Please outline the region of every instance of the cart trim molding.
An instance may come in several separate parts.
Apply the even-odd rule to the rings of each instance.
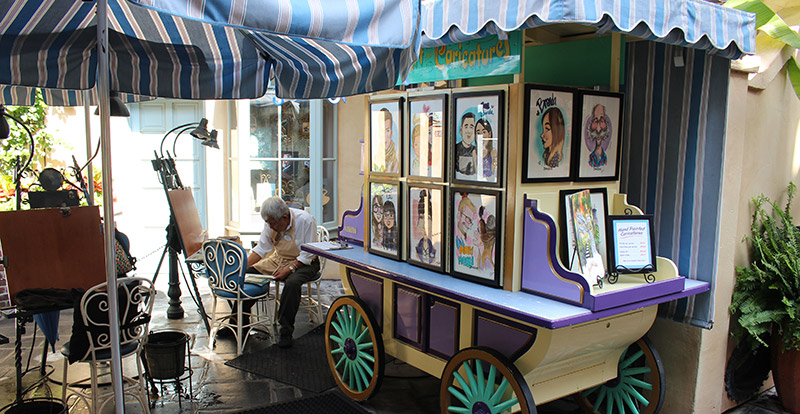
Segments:
[[[489,287],[454,278],[450,276],[379,256],[357,249],[347,249],[326,251],[309,245],[303,245],[301,249],[339,263],[355,270],[415,287],[457,302],[468,304],[521,322],[550,329],[554,329],[578,324],[628,312],[708,291],[710,287],[710,283],[694,280],[686,279],[684,287],[681,291],[595,312],[585,308],[520,291],[512,292]]]

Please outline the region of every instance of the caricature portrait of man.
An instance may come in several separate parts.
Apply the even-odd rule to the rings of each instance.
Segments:
[[[607,161],[607,157],[603,146],[605,141],[609,139],[610,132],[610,128],[608,124],[608,119],[605,106],[601,104],[596,104],[593,108],[590,116],[588,128],[586,132],[587,136],[587,147],[590,142],[594,144],[594,148],[590,154],[588,163],[591,167],[596,169],[606,165]]]

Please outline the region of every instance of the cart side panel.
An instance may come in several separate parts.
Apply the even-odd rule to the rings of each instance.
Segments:
[[[492,348],[507,357],[510,361],[514,362],[532,347],[537,336],[537,329],[529,325],[524,325],[502,317],[486,312],[479,310],[474,310],[474,325],[472,345]]]
[[[346,280],[344,281],[346,293],[358,297],[366,303],[379,325],[383,328],[383,306],[384,302],[383,297],[384,287],[383,279],[360,272],[351,270],[342,264],[342,274],[346,274]]]
[[[651,327],[657,312],[657,306],[652,306],[622,314],[582,324],[553,330],[541,329],[533,346],[527,353],[517,360],[515,364],[525,377],[526,382],[531,386],[535,402],[541,404],[601,384],[616,377],[619,358],[629,345],[643,336]]]

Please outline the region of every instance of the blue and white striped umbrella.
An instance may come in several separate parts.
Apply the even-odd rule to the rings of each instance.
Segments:
[[[365,2],[352,1],[344,5],[303,0],[252,2],[247,10],[220,10],[233,2],[165,2],[192,6],[196,3],[203,5],[212,16],[222,15],[231,17],[219,24],[190,11],[184,16],[172,15],[158,8],[161,2],[149,1],[141,7],[123,0],[108,0],[111,89],[128,94],[186,99],[239,99],[260,97],[266,93],[271,72],[275,75],[278,96],[289,98],[324,98],[350,95],[392,88],[398,76],[404,76],[416,58],[418,6],[411,0],[387,0],[378,7],[368,7]],[[25,104],[32,93],[19,87],[48,87],[47,100],[78,105],[80,94],[73,91],[91,89],[97,78],[95,2],[76,0],[0,0],[0,85],[17,86],[0,88],[0,99],[7,104]]]
[[[735,59],[742,55],[755,53],[755,14],[725,7],[701,0],[441,0],[422,0],[420,28],[423,48],[460,42],[493,34],[562,23],[577,23],[596,27],[600,34],[611,31],[671,44],[703,49],[722,57]]]

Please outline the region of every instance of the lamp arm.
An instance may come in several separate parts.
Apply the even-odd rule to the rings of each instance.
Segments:
[[[163,145],[166,139],[170,134],[179,129],[184,128],[198,124],[199,124],[199,120],[198,122],[193,122],[178,126],[172,129],[165,134],[161,141],[159,148],[159,152],[161,157],[163,158]]]
[[[185,128],[176,134],[172,147],[173,151],[172,155],[173,157],[177,157],[176,152],[176,143],[179,138],[183,133],[192,129],[194,127],[190,126]]]
[[[29,167],[34,156],[35,150],[35,143],[32,132],[30,130],[21,120],[8,113],[4,113],[3,116],[9,118],[13,120],[23,128],[27,133],[30,139],[30,154],[24,165],[19,169],[18,173],[19,175]]]

